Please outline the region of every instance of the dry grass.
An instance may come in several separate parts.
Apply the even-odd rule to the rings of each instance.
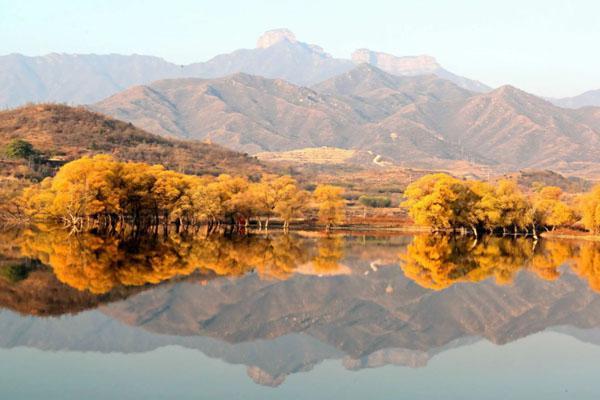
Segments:
[[[257,153],[256,157],[261,160],[272,162],[285,162],[300,163],[323,164],[334,165],[347,163],[357,154],[357,150],[351,150],[332,147],[318,147],[314,148],[306,148],[288,151],[278,152],[265,152]]]
[[[109,154],[120,160],[138,161],[153,164],[162,164],[171,169],[191,174],[210,174],[229,173],[250,176],[267,170],[264,164],[253,157],[226,149],[221,146],[194,141],[186,141],[164,138],[141,130],[129,123],[116,120],[80,107],[72,107],[54,104],[41,104],[0,112],[0,149],[15,138],[29,141],[48,158],[58,157],[70,160],[86,155]],[[3,160],[0,166],[4,175],[15,170],[8,160]]]

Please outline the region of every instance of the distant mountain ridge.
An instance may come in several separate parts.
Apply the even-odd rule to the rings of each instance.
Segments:
[[[133,55],[58,54],[54,53],[43,56],[30,57],[19,54],[0,56],[0,107],[14,107],[29,102],[64,102],[72,104],[84,104],[96,102],[113,94],[133,86],[146,84],[163,79],[194,77],[199,78],[217,78],[240,72],[270,78],[283,79],[300,86],[309,86],[353,69],[360,60],[340,59],[333,57],[318,46],[298,41],[293,33],[286,29],[276,29],[265,33],[258,39],[256,48],[237,50],[231,53],[219,55],[207,61],[185,65],[178,65],[153,56]],[[478,88],[469,80],[452,74],[436,64],[438,68],[406,71],[397,69],[389,72],[405,75],[417,75],[433,73],[473,90]]]
[[[560,108],[542,99],[510,86],[505,86],[487,93],[474,93],[433,75],[417,76],[399,76],[390,74],[368,64],[362,64],[353,69],[309,88],[296,86],[288,82],[241,74],[210,80],[195,79],[167,80],[129,89],[92,106],[96,110],[133,123],[150,131],[169,136],[209,140],[238,150],[253,153],[268,151],[281,151],[322,146],[371,151],[401,163],[425,166],[433,160],[462,160],[491,165],[504,165],[509,170],[517,168],[549,168],[564,172],[582,171],[597,165],[597,155],[600,150],[600,108],[586,108],[574,110]]]
[[[550,101],[554,104],[561,107],[570,108],[578,108],[590,106],[600,107],[600,89],[588,91],[577,96],[564,98],[560,99],[551,99]]]
[[[389,73],[402,76],[415,76],[431,74],[435,75],[440,78],[448,80],[463,88],[476,92],[486,92],[492,90],[492,88],[478,81],[459,76],[446,70],[438,63],[436,59],[428,55],[399,57],[389,54],[381,52],[377,52],[367,49],[359,49],[354,52],[351,57],[356,64],[367,63],[377,67]]]

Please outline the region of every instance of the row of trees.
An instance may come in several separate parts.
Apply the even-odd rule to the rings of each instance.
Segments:
[[[556,227],[574,224],[578,219],[576,208],[564,201],[562,190],[557,187],[542,187],[533,193],[528,194],[523,192],[514,181],[505,179],[500,180],[494,184],[473,180],[461,180],[445,174],[432,174],[423,177],[408,186],[405,192],[406,200],[403,204],[416,224],[429,226],[436,230],[445,230],[470,229],[475,235],[484,231],[493,232],[499,230],[505,233],[509,230],[515,232],[526,232],[536,236],[539,228],[552,229]],[[600,209],[588,197],[584,196],[584,204],[600,216]],[[596,203],[600,202],[600,188],[586,196],[596,198]],[[593,231],[598,228],[586,223]]]
[[[24,191],[20,201],[23,212],[34,219],[55,219],[77,229],[96,227],[111,231],[127,225],[140,229],[176,224],[178,228],[194,226],[204,223],[214,226],[223,223],[239,226],[248,225],[251,220],[268,229],[270,219],[276,217],[283,221],[284,230],[288,228],[291,220],[302,217],[311,203],[318,208],[319,218],[328,229],[343,220],[345,203],[342,197],[342,189],[326,185],[318,186],[312,194],[300,188],[297,182],[290,176],[266,175],[258,182],[252,182],[245,178],[226,175],[203,177],[175,172],[158,165],[116,161],[107,155],[99,155],[92,158],[85,157],[64,165],[53,178],[48,178]]]

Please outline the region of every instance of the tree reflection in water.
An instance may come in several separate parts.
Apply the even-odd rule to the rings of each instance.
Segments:
[[[586,279],[593,290],[600,291],[600,246],[593,242],[584,242],[551,240],[533,241],[524,237],[512,238],[487,237],[483,240],[476,241],[469,237],[443,236],[417,236],[400,256],[405,275],[423,287],[435,290],[442,290],[460,282],[478,282],[492,277],[498,285],[511,284],[519,271],[531,271],[544,280],[556,280],[560,275],[561,266],[568,266],[580,277]]]
[[[216,234],[208,237],[173,235],[126,239],[112,236],[103,237],[92,234],[69,235],[67,231],[40,226],[33,229],[29,229],[12,238],[12,245],[18,247],[19,256],[37,260],[50,267],[60,281],[76,289],[97,294],[106,293],[118,286],[140,286],[159,283],[177,277],[187,276],[196,272],[208,277],[221,276],[239,276],[255,271],[264,279],[288,279],[299,267],[308,265],[312,268],[303,268],[304,273],[309,270],[317,274],[324,272],[330,273],[339,267],[339,261],[343,254],[341,238],[320,237],[315,240],[292,235],[256,236],[227,236]]]
[[[33,260],[50,267],[59,281],[73,288],[95,294],[105,294],[117,287],[137,287],[156,284],[175,278],[198,274],[203,280],[221,276],[233,277],[256,272],[261,279],[285,280],[297,273],[320,275],[348,274],[347,268],[340,264],[344,256],[344,248],[350,245],[343,236],[304,236],[293,234],[230,236],[215,234],[207,237],[202,235],[161,235],[139,238],[102,237],[92,234],[71,235],[63,230],[40,225],[15,234],[3,233],[3,257]],[[569,265],[572,271],[586,280],[594,290],[600,291],[600,243],[548,240],[536,242],[523,237],[513,238],[487,237],[477,242],[470,237],[437,235],[415,236],[409,246],[398,248],[400,265],[406,277],[423,287],[434,290],[442,290],[460,282],[478,282],[492,277],[498,285],[510,284],[519,270],[531,271],[543,280],[556,280],[560,275],[560,266]],[[1,265],[0,278],[6,280],[25,279],[26,275],[15,274],[13,264],[10,270]]]

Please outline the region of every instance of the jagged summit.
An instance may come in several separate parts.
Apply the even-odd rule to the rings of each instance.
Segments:
[[[413,76],[434,74],[441,78],[452,82],[463,88],[476,92],[486,92],[491,90],[491,88],[480,82],[462,77],[445,70],[434,57],[428,55],[406,56],[401,57],[382,52],[378,52],[363,48],[355,51],[350,58],[355,64],[368,63],[377,67],[391,74],[402,76]]]
[[[283,41],[286,41],[290,43],[298,43],[295,34],[286,28],[280,28],[267,31],[262,35],[258,38],[256,46],[258,48],[267,48],[273,46],[273,45]]]
[[[404,75],[422,74],[428,72],[433,73],[441,67],[435,58],[428,55],[410,56],[398,57],[387,53],[377,52],[364,48],[359,49],[352,53],[351,57],[352,61],[358,64],[363,63],[369,63],[389,72]]]

